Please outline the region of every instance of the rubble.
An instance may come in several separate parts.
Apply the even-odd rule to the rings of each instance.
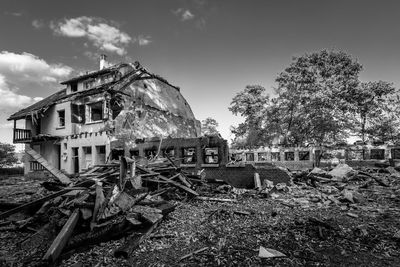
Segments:
[[[391,266],[400,259],[398,251],[400,228],[398,224],[400,193],[399,181],[390,173],[381,168],[353,168],[353,174],[340,181],[330,176],[328,169],[312,170],[293,174],[293,185],[275,184],[267,179],[261,181],[261,190],[236,188],[227,184],[206,182],[202,177],[189,174],[177,167],[167,159],[159,159],[142,165],[123,158],[121,162],[115,162],[96,167],[81,175],[68,192],[47,200],[35,209],[36,212],[22,216],[20,211],[0,221],[1,234],[16,242],[15,252],[6,257],[0,258],[8,264],[19,262],[29,265],[55,262],[65,266],[76,264],[106,266],[174,266],[178,265],[201,266],[245,265],[250,266],[272,265],[276,266],[355,265],[378,265],[384,262]],[[44,197],[58,193],[60,188],[53,185],[57,192],[47,193]],[[274,251],[284,254],[277,257]]]
[[[147,166],[136,165],[136,161],[122,157],[120,161],[96,166],[85,173],[81,174],[78,180],[68,187],[61,185],[56,186],[45,183],[46,188],[58,190],[41,198],[12,208],[0,214],[1,225],[14,226],[20,229],[31,229],[35,232],[23,242],[21,248],[26,247],[24,262],[35,262],[42,265],[57,263],[62,255],[72,250],[127,236],[125,243],[115,250],[114,256],[128,258],[141,242],[146,239],[163,219],[167,215],[175,209],[175,204],[160,198],[164,195],[166,199],[179,199],[199,196],[194,182],[203,183],[201,177],[188,179],[184,172],[175,166],[167,159],[159,158],[155,161],[149,162]],[[36,210],[24,220],[16,222],[7,220],[10,216],[28,211],[32,213],[32,209]]]

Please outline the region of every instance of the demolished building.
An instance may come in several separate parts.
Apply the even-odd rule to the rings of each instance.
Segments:
[[[8,119],[14,121],[13,143],[26,143],[26,151],[29,156],[25,158],[25,175],[42,175],[49,172],[56,176],[61,180],[68,183],[67,175],[76,174],[95,165],[104,164],[112,148],[113,140],[124,146],[134,146],[134,139],[155,136],[162,137],[188,138],[200,136],[200,123],[195,117],[189,105],[178,88],[161,77],[150,72],[137,62],[131,64],[123,63],[107,66],[106,56],[102,55],[100,61],[100,69],[73,78],[61,83],[67,87],[34,104],[11,115]],[[25,120],[25,128],[21,129],[16,127],[16,120]]]

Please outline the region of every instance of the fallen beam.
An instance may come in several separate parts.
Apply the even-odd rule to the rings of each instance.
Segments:
[[[202,252],[208,249],[208,247],[203,247],[205,248],[202,248],[186,255],[180,258],[179,261],[181,261],[194,255]]]
[[[44,256],[43,259],[45,261],[54,263],[57,259],[66,245],[79,219],[79,213],[80,215],[79,209],[75,209],[71,216],[70,216],[68,220],[63,227]]]
[[[190,194],[194,196],[199,196],[199,194],[195,191],[179,183],[172,180],[171,179],[161,175],[158,175],[159,179],[165,181],[174,186],[185,191]],[[137,165],[137,169],[138,169],[143,172],[152,174],[153,172],[145,168],[138,166]]]
[[[28,203],[22,205],[7,211],[0,214],[0,219],[2,219],[6,218],[11,215],[25,210],[33,207],[37,205],[40,205],[49,200],[53,199],[57,197],[65,194],[70,191],[77,190],[85,190],[88,188],[82,187],[72,187],[70,188],[66,188],[62,190],[42,198]]]
[[[197,197],[196,198],[196,199],[205,201],[209,201],[224,202],[228,202],[237,203],[237,200],[233,199],[222,199],[218,198],[204,197],[199,196]]]

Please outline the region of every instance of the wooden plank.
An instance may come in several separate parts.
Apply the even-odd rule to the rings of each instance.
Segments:
[[[63,227],[44,256],[42,260],[49,262],[55,262],[61,253],[63,249],[66,245],[79,219],[79,213],[80,215],[79,209],[75,209]]]
[[[166,177],[161,175],[157,176],[162,180],[167,182],[172,185],[187,192],[192,195],[197,196],[199,196],[199,194],[195,191],[177,182],[173,181]],[[137,166],[137,169],[141,170],[142,172],[149,173],[153,173],[153,172],[149,170],[139,166]]]
[[[67,188],[47,196],[37,200],[24,204],[13,209],[7,211],[0,214],[0,219],[3,219],[11,215],[25,210],[33,207],[37,205],[40,205],[49,200],[65,194],[70,191],[75,190],[86,190],[86,188],[82,187],[70,187],[72,188]]]
[[[196,199],[205,201],[209,201],[224,202],[231,202],[235,203],[238,201],[234,199],[222,199],[218,198],[204,197],[199,196],[197,197],[196,198]]]
[[[93,212],[93,216],[90,225],[91,230],[93,230],[94,226],[96,225],[96,221],[97,215],[101,207],[104,205],[105,199],[103,191],[102,186],[100,183],[96,183],[96,187],[95,192],[96,192],[95,205]]]

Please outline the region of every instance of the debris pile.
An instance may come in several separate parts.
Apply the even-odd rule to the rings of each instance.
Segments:
[[[128,258],[143,240],[147,238],[167,214],[175,210],[174,198],[180,200],[200,196],[196,191],[196,184],[202,184],[203,180],[200,175],[184,173],[168,158],[158,158],[144,165],[140,165],[134,160],[122,156],[120,161],[108,164],[98,165],[79,176],[78,181],[67,187],[55,182],[46,182],[41,185],[48,190],[54,192],[41,198],[10,209],[0,214],[0,231],[24,231],[31,234],[18,245],[24,257],[23,261],[30,264],[34,262],[40,265],[59,262],[61,256],[95,244],[125,237],[125,241],[114,250],[114,256]]]

